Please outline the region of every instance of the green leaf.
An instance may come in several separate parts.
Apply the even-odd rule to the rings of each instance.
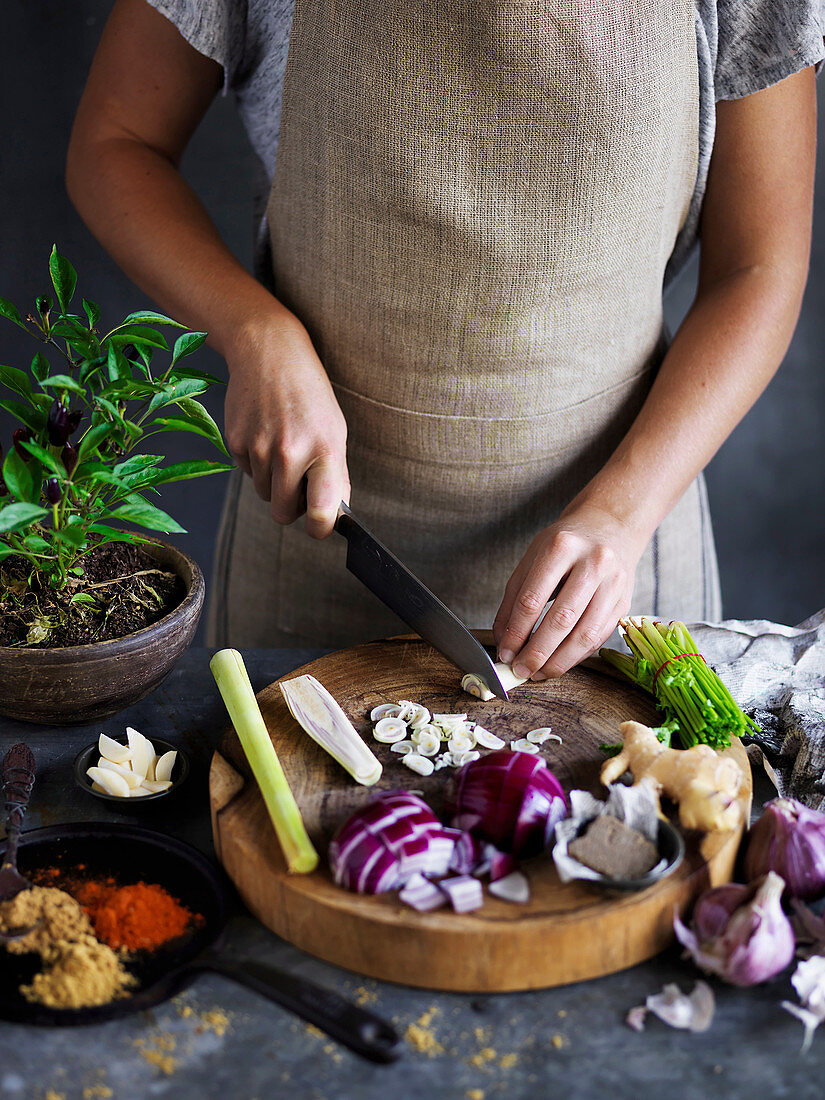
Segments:
[[[132,370],[129,362],[118,347],[114,343],[110,343],[108,350],[107,361],[108,376],[111,382],[126,379],[132,378]]]
[[[57,322],[51,329],[50,336],[63,338],[80,357],[91,358],[96,357],[100,351],[100,345],[95,336],[85,327],[77,321],[70,319],[65,319]]]
[[[184,416],[169,418],[158,418],[152,421],[148,427],[156,426],[158,430],[183,430],[195,432],[210,440],[221,452],[230,457],[228,452],[223,442],[219,428],[209,413],[199,402],[187,397],[179,399],[176,403]],[[147,431],[147,436],[156,433]]]
[[[49,266],[52,282],[62,310],[65,314],[74,294],[77,282],[77,275],[71,264],[58,253],[55,244],[50,257]]]
[[[0,297],[0,315],[8,319],[26,331],[29,331],[26,326],[19,311],[15,305],[8,300]]]
[[[137,346],[141,344],[162,349],[168,351],[168,343],[162,335],[151,328],[138,325],[130,325],[111,337],[111,341],[121,347],[131,343]]]
[[[25,442],[21,441],[21,446],[40,461],[40,462],[56,475],[61,478],[66,478],[66,470],[62,463],[56,458],[45,448],[34,442]]]
[[[88,429],[81,439],[78,446],[79,457],[79,461],[92,452],[103,442],[115,433],[117,427],[107,422],[94,425]]]
[[[113,528],[101,522],[90,524],[88,531],[100,536],[100,543],[111,542],[121,542],[133,544],[137,543],[146,544],[151,544],[152,540],[133,532]]]
[[[147,417],[158,409],[177,402],[183,397],[195,396],[208,390],[208,384],[198,379],[182,379],[164,387],[155,394],[146,411]]]
[[[0,532],[8,532],[21,530],[50,515],[48,510],[33,504],[20,502],[8,505],[0,510]]]
[[[226,385],[226,381],[208,372],[206,372],[189,367],[182,367],[177,365],[170,369],[167,375],[167,383],[187,378],[197,379],[210,385]]]
[[[82,300],[83,309],[86,314],[90,328],[94,327],[100,319],[101,311],[100,306],[95,302],[84,297]]]
[[[30,397],[32,391],[32,387],[26,372],[17,368],[0,364],[0,382],[17,394],[26,398]]]
[[[205,342],[208,334],[204,332],[187,332],[178,338],[174,345],[172,359],[172,365],[187,356],[198,350]]]
[[[222,472],[228,472],[236,469],[232,465],[204,460],[192,460],[172,464],[157,472],[158,476],[153,484],[169,483]]]
[[[16,553],[16,552],[13,548],[6,545],[0,543],[0,561],[2,561],[8,557]]]
[[[186,533],[184,529],[167,513],[145,501],[139,495],[127,499],[125,503],[111,513],[111,518],[125,521],[165,533]]]
[[[97,602],[91,594],[86,592],[77,592],[70,598],[69,603],[72,604],[77,604],[97,606]]]
[[[55,540],[74,549],[78,548],[86,541],[86,533],[84,529],[79,527],[67,527],[52,532],[52,536]]]
[[[61,374],[56,374],[43,379],[40,381],[41,387],[48,388],[54,387],[80,394],[85,394],[85,388],[82,386],[69,375]]]
[[[47,415],[37,408],[25,405],[20,402],[8,399],[0,400],[0,407],[15,417],[23,424],[38,433],[45,427]]]
[[[148,467],[153,467],[163,460],[164,455],[135,455],[125,461],[118,464],[113,468],[114,475],[118,477],[124,477],[144,470]]]
[[[181,329],[185,329],[187,327],[163,314],[150,310],[141,310],[129,314],[124,320],[123,324],[155,324],[171,326]]]
[[[39,553],[51,551],[52,547],[49,541],[39,534],[35,533],[26,536],[22,541],[24,546],[29,550],[35,553]]]
[[[39,351],[34,354],[31,364],[31,373],[39,383],[50,374],[50,365],[49,361],[43,353]]]
[[[40,478],[35,476],[36,463],[26,463],[14,446],[9,452],[3,465],[3,478],[9,491],[16,500],[37,504],[39,500],[40,488]]]

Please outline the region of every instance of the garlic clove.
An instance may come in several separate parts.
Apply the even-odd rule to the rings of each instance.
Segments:
[[[121,764],[128,763],[131,755],[131,749],[128,744],[122,744],[105,734],[100,734],[98,742],[98,748],[101,757],[114,763]]]
[[[159,782],[170,781],[177,755],[177,750],[170,750],[157,759],[154,770],[154,779]]]
[[[132,771],[142,779],[145,778],[150,765],[154,759],[154,749],[148,739],[138,731],[128,726],[126,731],[129,747],[131,751],[130,764]]]
[[[86,774],[91,779],[93,784],[98,784],[106,793],[116,797],[129,798],[130,789],[125,779],[114,771],[97,767],[89,767]]]
[[[97,767],[104,770],[109,770],[122,777],[125,781],[130,790],[138,787],[141,781],[139,777],[127,766],[119,764],[107,759],[101,758],[98,763]]]

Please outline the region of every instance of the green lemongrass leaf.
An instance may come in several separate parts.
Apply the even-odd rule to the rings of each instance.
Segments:
[[[233,650],[221,650],[213,656],[210,666],[232,722],[263,798],[290,871],[308,874],[318,866],[318,856],[307,833],[299,810],[265,725],[240,654]]]
[[[111,512],[111,518],[134,523],[147,528],[165,533],[186,533],[185,529],[167,513],[137,496],[127,498],[126,503]]]
[[[0,297],[0,316],[4,317],[12,322],[25,331],[29,331],[25,324],[21,315],[17,307],[7,299]]]
[[[59,477],[65,479],[67,475],[63,463],[45,448],[34,442],[27,442],[21,441],[21,446],[40,461],[45,467]]]
[[[172,366],[180,360],[196,351],[203,345],[207,338],[208,334],[204,332],[186,332],[177,339],[174,345],[172,359]]]
[[[49,260],[49,268],[53,285],[62,310],[65,314],[76,289],[77,275],[71,263],[59,254],[55,244]]]
[[[8,412],[23,424],[38,433],[45,428],[47,416],[37,408],[30,405],[25,405],[20,402],[9,399],[1,399],[0,408]]]
[[[124,320],[123,325],[136,324],[155,324],[174,327],[185,330],[186,326],[162,313],[150,310],[141,310],[129,314]]]
[[[28,399],[32,392],[32,387],[26,372],[17,368],[0,364],[0,384],[5,385],[9,389],[21,396]]]
[[[16,447],[12,447],[5,459],[2,472],[5,483],[12,496],[18,501],[27,502],[37,504],[39,500],[41,482],[38,463],[24,461],[17,451]]]
[[[40,385],[44,388],[57,388],[79,394],[85,395],[86,391],[84,387],[78,383],[75,379],[68,375],[64,374],[55,374],[41,380]]]
[[[25,502],[19,502],[0,508],[0,532],[11,532],[21,530],[37,522],[50,514],[48,510],[37,505]]]
[[[100,318],[101,312],[100,306],[95,302],[84,297],[82,300],[82,305],[87,318],[90,328],[94,328]]]
[[[34,354],[31,364],[31,373],[38,382],[42,382],[44,378],[48,377],[51,369],[49,361],[43,353],[39,351]]]
[[[161,484],[190,479],[222,472],[229,472],[235,469],[233,465],[205,460],[190,460],[169,465],[158,472],[159,476],[153,484]]]

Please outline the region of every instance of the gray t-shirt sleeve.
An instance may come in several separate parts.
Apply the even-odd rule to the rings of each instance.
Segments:
[[[817,64],[825,57],[825,0],[717,0],[718,48],[715,71],[715,99],[737,99],[764,89],[807,67]]]
[[[148,0],[149,4],[171,22],[190,45],[200,53],[220,64],[224,72],[224,90],[235,85],[243,68],[246,49],[247,21],[247,0]]]

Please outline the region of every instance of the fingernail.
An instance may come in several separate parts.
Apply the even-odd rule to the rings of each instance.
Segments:
[[[526,679],[530,677],[530,670],[525,666],[520,664],[513,667],[512,671],[516,677]]]
[[[546,681],[547,677],[543,672],[538,671],[532,675],[531,680],[535,682]]]
[[[499,657],[500,661],[506,664],[510,664],[515,656],[514,652],[508,649],[502,649],[499,653]]]

